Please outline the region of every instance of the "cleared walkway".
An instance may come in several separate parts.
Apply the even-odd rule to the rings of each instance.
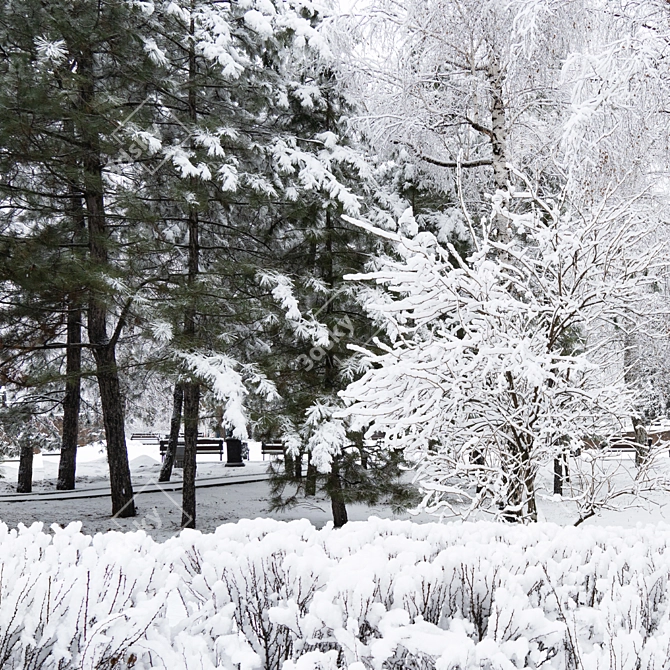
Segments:
[[[111,496],[109,486],[76,489],[71,491],[49,491],[35,492],[28,494],[21,494],[17,493],[0,496],[0,503],[48,501],[57,501],[77,499],[99,498]],[[218,477],[209,477],[196,480],[196,488],[209,488],[267,481],[270,477],[269,474],[251,474],[245,475]],[[181,491],[182,487],[182,481],[160,483],[151,482],[137,486],[134,490],[135,495],[149,493]]]

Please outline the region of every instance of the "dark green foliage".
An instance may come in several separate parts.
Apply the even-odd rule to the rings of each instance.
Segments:
[[[47,403],[20,402],[12,404],[0,406],[0,456],[18,457],[20,449],[27,446],[37,448],[43,451],[52,451],[59,446],[60,438],[58,425],[52,409]]]
[[[271,509],[286,509],[304,501],[305,496],[313,496],[316,501],[340,496],[345,504],[360,503],[368,505],[388,504],[395,513],[400,513],[418,504],[420,499],[417,489],[408,484],[409,474],[401,452],[390,451],[373,446],[358,447],[352,446],[344,449],[342,454],[337,460],[337,473],[339,484],[333,480],[332,474],[306,470],[307,455],[302,455],[302,475],[297,477],[296,458],[278,459],[271,464]]]
[[[356,372],[348,345],[368,343],[377,329],[358,307],[357,286],[342,277],[363,270],[380,243],[346,220],[343,215],[379,217],[386,207],[373,176],[373,164],[347,123],[351,110],[334,73],[295,32],[291,22],[278,21],[271,35],[253,29],[246,19],[247,6],[196,0],[182,4],[158,1],[152,7],[120,0],[57,0],[51,3],[17,0],[0,7],[0,201],[0,318],[2,383],[44,389],[78,415],[76,377],[84,382],[83,402],[86,409],[93,375],[99,386],[111,465],[124,459],[124,410],[149,418],[167,409],[174,383],[186,383],[191,433],[199,422],[244,432],[242,412],[233,412],[236,392],[244,394],[253,438],[297,439],[304,456],[318,447],[318,428],[332,420],[332,412],[313,422],[307,418],[315,407],[338,407],[337,393]],[[306,480],[340,502],[379,500],[383,492],[403,500],[397,458],[377,454],[365,469],[358,450],[343,449],[329,475],[317,475],[313,465]],[[315,8],[303,3],[294,11],[317,27],[321,19]],[[230,25],[230,41],[222,46],[218,27]],[[234,393],[219,382],[236,378]],[[76,423],[67,421],[69,435],[76,434]],[[288,307],[287,296],[297,299],[296,309]]]

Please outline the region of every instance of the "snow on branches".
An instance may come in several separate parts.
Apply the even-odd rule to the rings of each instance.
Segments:
[[[248,439],[247,425],[248,419],[244,401],[250,390],[268,401],[274,400],[278,397],[275,385],[252,364],[243,364],[223,354],[196,352],[178,352],[177,357],[183,360],[189,372],[210,388],[214,396],[223,403],[223,422],[232,428],[233,436],[243,439]]]
[[[432,234],[423,232],[411,238],[374,229],[363,221],[356,223],[396,242],[397,256],[381,259],[375,271],[349,277],[381,284],[392,299],[368,302],[367,309],[385,321],[389,343],[377,341],[378,351],[361,351],[371,368],[341,394],[349,406],[344,414],[353,417],[354,425],[368,426],[368,434],[384,433],[387,448],[403,449],[417,467],[417,479],[425,495],[422,505],[434,513],[469,515],[482,509],[509,520],[537,520],[536,500],[539,470],[556,458],[566,458],[584,448],[586,436],[598,436],[599,441],[621,432],[623,423],[632,413],[633,394],[625,387],[622,369],[611,363],[617,320],[631,313],[643,298],[643,287],[651,282],[648,270],[654,253],[643,226],[622,206],[605,198],[597,208],[579,212],[564,197],[549,201],[528,191],[495,193],[490,219],[484,221],[477,251],[464,260],[452,245],[441,246]],[[586,513],[615,494],[611,486],[604,498],[573,488],[571,494]],[[495,241],[501,219],[513,234],[508,242]]]
[[[43,534],[40,523],[10,531],[0,523],[0,648],[3,669],[75,670],[100,668],[238,670],[383,670],[397,668],[464,670],[530,668],[651,670],[665,666],[670,635],[668,530],[652,527],[629,530],[590,527],[588,531],[542,523],[531,527],[506,527],[490,523],[437,525],[375,519],[317,530],[305,520],[284,523],[262,518],[221,526],[212,535],[189,531],[160,544],[142,533],[82,535],[78,523]]]

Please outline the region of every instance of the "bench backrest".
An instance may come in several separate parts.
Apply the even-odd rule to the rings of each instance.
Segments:
[[[197,443],[197,450],[207,451],[218,450],[222,450],[224,440],[220,438],[198,438]],[[169,440],[160,440],[160,451],[166,451],[169,444]],[[183,439],[178,439],[177,445],[182,447],[186,444]]]

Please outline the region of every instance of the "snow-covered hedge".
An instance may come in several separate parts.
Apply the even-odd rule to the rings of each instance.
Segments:
[[[0,525],[0,668],[10,668],[135,668],[199,669],[218,668],[290,670],[370,669],[569,668],[653,669],[666,667],[670,651],[670,528],[634,529],[564,528],[547,524],[513,527],[487,523],[440,525],[374,519],[338,530],[313,528],[307,521],[284,523],[268,520],[242,521],[205,535],[190,530],[160,545],[142,532],[83,536],[77,524],[45,534],[38,525],[17,532]]]

